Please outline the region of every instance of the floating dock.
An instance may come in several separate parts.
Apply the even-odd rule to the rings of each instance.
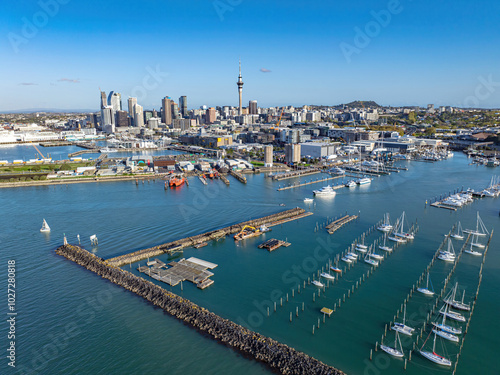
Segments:
[[[329,224],[325,227],[330,235],[331,234],[332,234],[346,224],[358,218],[358,216],[356,215],[347,215],[337,220],[336,220]]]
[[[282,246],[287,247],[291,245],[292,244],[285,241],[274,239],[270,239],[259,245],[258,248],[264,248],[271,252],[277,249]]]
[[[257,219],[247,221],[219,229],[214,230],[190,237],[181,239],[153,247],[140,250],[127,254],[108,259],[107,262],[115,267],[119,267],[127,264],[134,263],[149,258],[153,258],[166,253],[171,254],[204,242],[221,239],[228,235],[235,234],[239,232],[246,226],[258,228],[262,225],[269,227],[285,223],[289,221],[296,220],[311,215],[311,212],[307,212],[303,209],[298,207],[293,209],[284,211]]]
[[[455,207],[441,203],[442,202],[436,202],[429,204],[434,207],[446,209],[456,211],[457,209],[457,207]]]
[[[247,183],[247,181],[245,177],[244,177],[239,173],[235,171],[231,170],[229,170],[229,174],[234,177],[239,181],[245,184]]]

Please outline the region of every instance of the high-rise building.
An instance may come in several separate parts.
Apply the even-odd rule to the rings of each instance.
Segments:
[[[134,108],[137,103],[137,98],[133,97],[129,97],[128,100],[128,108],[129,116],[132,118],[134,118]]]
[[[102,109],[106,107],[107,105],[107,100],[105,91],[101,91],[100,94],[101,95],[100,102],[100,109]]]
[[[180,119],[182,117],[179,111],[179,107],[176,103],[172,101],[171,103],[172,113],[172,119]]]
[[[239,110],[238,115],[241,116],[242,114],[242,89],[244,84],[242,80],[241,69],[241,60],[239,63],[239,74],[237,84],[239,96]]]
[[[301,151],[301,147],[300,144],[289,144],[285,145],[285,160],[288,164],[292,163],[295,164],[300,162]]]
[[[255,100],[253,100],[249,102],[249,114],[254,115],[254,114],[258,114],[258,110],[257,101]]]
[[[206,110],[206,117],[205,122],[208,124],[213,124],[216,120],[216,112],[214,107],[211,107]]]
[[[101,110],[102,116],[101,118],[102,124],[101,124],[103,127],[107,125],[113,125],[114,123],[113,111],[111,106],[107,106],[102,109]]]
[[[272,167],[273,165],[273,146],[271,145],[266,145],[264,149],[264,159],[265,167]]]
[[[128,122],[128,115],[127,111],[120,111],[122,110],[115,112],[115,126],[118,127],[128,127],[129,123]]]
[[[140,105],[136,104],[134,107],[134,126],[137,127],[144,127],[143,107]]]
[[[112,107],[114,112],[123,110],[122,109],[121,95],[120,93],[116,93],[112,91],[109,93],[108,100],[108,105]]]
[[[172,123],[172,110],[171,106],[172,100],[167,95],[166,97],[162,99],[162,122],[167,125],[171,125]]]
[[[179,106],[180,112],[182,117],[187,117],[188,113],[187,108],[187,96],[181,96],[179,99]]]

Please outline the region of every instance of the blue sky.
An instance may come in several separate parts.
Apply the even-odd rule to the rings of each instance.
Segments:
[[[500,3],[491,1],[362,1],[331,1],[191,0],[187,2],[110,0],[50,0],[32,1],[20,0],[16,2],[3,2],[0,17],[1,80],[0,111],[30,108],[99,109],[99,90],[120,92],[125,106],[127,96],[137,96],[144,107],[160,109],[161,97],[187,95],[189,109],[205,105],[237,105],[238,58],[242,59],[244,103],[256,99],[260,106],[318,104],[331,105],[358,100],[374,100],[383,105],[424,105],[428,104],[460,106],[470,103],[487,108],[500,107]]]

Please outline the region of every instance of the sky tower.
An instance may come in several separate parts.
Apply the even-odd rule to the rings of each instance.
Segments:
[[[242,114],[242,92],[243,84],[241,72],[241,59],[239,62],[239,73],[237,85],[238,86],[239,98],[239,111],[238,113],[240,117]]]

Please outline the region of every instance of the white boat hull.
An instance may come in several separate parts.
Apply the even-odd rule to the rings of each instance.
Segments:
[[[434,294],[435,293],[425,288],[417,288],[417,291],[425,295],[429,296],[433,296]]]
[[[394,348],[383,345],[380,345],[380,349],[381,349],[388,354],[392,356],[400,358],[405,356],[404,355],[401,351],[394,349]]]
[[[395,323],[391,328],[391,329],[403,334],[410,336],[413,334],[414,330],[414,329],[401,323]]]
[[[445,358],[431,352],[420,351],[421,355],[430,360],[431,361],[444,366],[451,366],[451,361]]]
[[[379,249],[387,252],[391,252],[393,249],[387,246],[379,246]]]
[[[452,334],[445,331],[434,329],[433,328],[432,332],[445,339],[454,342],[459,342],[459,338],[456,336]]]

